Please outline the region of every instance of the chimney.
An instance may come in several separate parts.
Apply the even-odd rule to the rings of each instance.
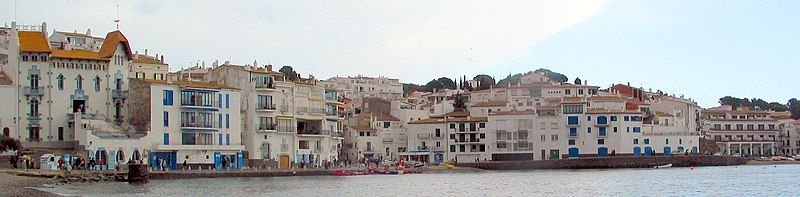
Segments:
[[[91,30],[89,29],[87,29],[86,34],[87,36],[91,36]]]
[[[271,64],[269,65],[266,66],[267,71],[272,71],[272,65]]]
[[[164,57],[162,54],[160,57],[160,62],[163,63],[164,63]]]
[[[148,54],[148,49],[145,49],[144,54],[146,57]]]

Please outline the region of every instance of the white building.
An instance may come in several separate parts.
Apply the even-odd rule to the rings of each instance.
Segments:
[[[358,99],[369,97],[376,97],[386,99],[399,99],[403,97],[403,89],[401,84],[398,79],[394,79],[381,76],[379,77],[368,77],[359,75],[354,77],[331,77],[323,82],[327,88],[332,88],[344,91],[342,96],[349,98]]]

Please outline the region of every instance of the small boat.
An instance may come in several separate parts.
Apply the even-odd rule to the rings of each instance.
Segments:
[[[667,164],[665,165],[655,166],[654,169],[671,168],[672,166],[672,164]]]
[[[368,175],[368,173],[366,172],[356,171],[350,170],[346,170],[334,169],[332,171],[335,176],[347,176],[364,175]]]

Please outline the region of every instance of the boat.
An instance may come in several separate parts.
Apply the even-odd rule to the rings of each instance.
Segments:
[[[672,164],[667,164],[665,165],[655,166],[654,169],[671,168],[672,166]]]
[[[350,176],[363,175],[367,175],[370,173],[366,172],[349,170],[334,169],[332,171],[335,176]]]

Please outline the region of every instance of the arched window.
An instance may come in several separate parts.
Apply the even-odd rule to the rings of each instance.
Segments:
[[[123,150],[118,150],[117,153],[117,161],[120,161],[117,163],[123,163],[125,161],[125,157],[126,158]]]
[[[10,137],[10,129],[7,127],[6,126],[3,130],[3,135],[7,136],[5,137]]]
[[[141,154],[139,150],[134,150],[132,155],[132,159],[133,161],[137,161],[141,160],[142,157]]]

